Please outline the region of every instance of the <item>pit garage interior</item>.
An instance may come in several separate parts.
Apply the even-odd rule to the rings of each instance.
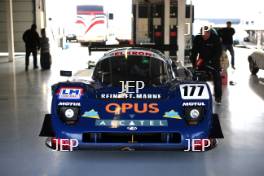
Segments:
[[[125,176],[144,175],[158,176],[163,175],[182,175],[221,176],[225,175],[260,176],[264,174],[263,162],[264,154],[263,150],[264,142],[263,138],[264,134],[264,73],[261,69],[257,75],[251,75],[248,66],[248,57],[254,49],[255,44],[250,44],[250,47],[235,47],[236,71],[228,67],[228,80],[235,82],[235,85],[223,85],[222,105],[213,104],[214,111],[218,113],[225,139],[220,139],[216,148],[205,152],[161,151],[150,151],[90,150],[83,150],[71,152],[63,152],[53,151],[45,146],[45,139],[38,136],[42,125],[44,115],[50,111],[51,101],[51,85],[57,82],[67,80],[59,75],[60,70],[70,70],[75,71],[87,68],[88,59],[101,57],[104,52],[95,52],[89,55],[87,47],[82,47],[77,43],[66,43],[60,35],[63,30],[56,28],[55,32],[49,34],[52,59],[52,65],[50,70],[32,69],[32,55],[30,59],[30,69],[25,73],[25,52],[22,34],[32,23],[36,23],[39,29],[44,27],[50,29],[58,24],[55,17],[56,11],[50,12],[49,8],[65,2],[64,1],[38,0],[0,0],[0,7],[0,119],[0,175],[92,175],[127,175]],[[191,47],[191,37],[193,21],[199,8],[199,0],[193,2],[182,0],[133,0],[128,3],[131,11],[131,21],[128,38],[138,43],[143,42],[158,44],[169,44],[177,46],[177,50],[164,51],[169,55],[188,65],[188,52]],[[118,6],[127,0],[110,1]],[[216,7],[211,3],[207,6],[217,11]],[[63,7],[62,10],[57,10],[58,16],[63,14]],[[114,20],[118,18],[118,14],[114,14]],[[208,12],[208,18],[211,14],[212,10]],[[249,7],[252,5],[247,1]],[[94,69],[89,69],[90,73]]]

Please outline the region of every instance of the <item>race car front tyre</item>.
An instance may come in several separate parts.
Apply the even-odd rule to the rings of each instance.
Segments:
[[[250,57],[248,58],[249,64],[249,68],[252,75],[256,75],[259,70],[259,69],[253,60],[252,57]]]
[[[44,118],[43,124],[39,135],[41,137],[55,137],[55,134],[52,128],[51,119],[51,114],[46,114]]]

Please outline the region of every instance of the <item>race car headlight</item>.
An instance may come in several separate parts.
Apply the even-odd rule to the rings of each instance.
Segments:
[[[65,107],[63,106],[58,108],[60,119],[67,124],[73,124],[77,122],[79,113],[79,107]]]
[[[74,114],[74,109],[73,111],[70,107],[69,109],[66,109],[65,112],[65,117],[68,119],[72,119],[73,118],[75,113]]]
[[[190,116],[192,119],[196,119],[199,118],[200,113],[198,109],[192,109],[190,112]]]
[[[204,113],[204,108],[202,107],[185,107],[185,111],[184,113],[185,119],[188,125],[196,125],[203,119]]]

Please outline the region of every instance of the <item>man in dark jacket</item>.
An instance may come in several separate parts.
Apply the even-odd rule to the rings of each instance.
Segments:
[[[34,69],[36,69],[38,68],[37,59],[37,52],[40,47],[40,38],[36,30],[37,28],[38,27],[34,24],[32,24],[31,29],[26,30],[23,35],[23,40],[25,43],[26,52],[25,61],[25,68],[26,72],[28,70],[29,60],[30,55],[32,52],[33,57]]]
[[[221,31],[220,29],[220,35],[222,39],[223,47],[223,48],[226,52],[227,49],[230,53],[231,57],[231,64],[233,69],[235,69],[235,60],[234,56],[233,41],[233,36],[235,33],[235,32],[234,28],[231,27],[232,23],[229,21],[227,22],[226,23],[227,27],[222,29]]]
[[[206,26],[201,29],[201,34],[194,37],[191,59],[191,61],[193,66],[196,70],[197,64],[197,59],[202,60],[202,65],[200,65],[200,69],[204,70],[211,73],[213,77],[214,89],[215,99],[216,103],[220,104],[221,103],[222,91],[222,87],[220,71],[221,71],[220,62],[220,57],[222,52],[222,48],[220,40],[217,34],[207,26]]]

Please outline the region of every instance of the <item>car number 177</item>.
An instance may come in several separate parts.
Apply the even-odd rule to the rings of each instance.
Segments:
[[[207,86],[204,84],[184,84],[180,85],[180,91],[182,99],[209,99],[209,94]]]

